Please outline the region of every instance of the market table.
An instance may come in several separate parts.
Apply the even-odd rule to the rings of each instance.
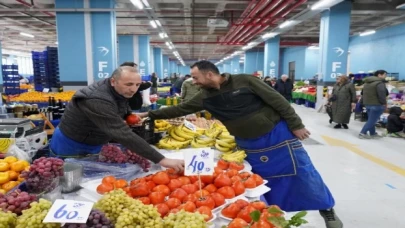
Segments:
[[[316,102],[316,95],[308,94],[309,93],[297,92],[292,92],[292,98],[295,99],[302,99],[307,100],[311,102]]]

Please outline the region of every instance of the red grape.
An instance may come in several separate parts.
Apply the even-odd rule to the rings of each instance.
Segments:
[[[66,224],[61,228],[100,228],[98,227],[107,228],[111,228],[115,226],[111,223],[111,222],[105,215],[103,212],[93,209],[90,214],[87,220],[86,224]]]
[[[22,192],[21,190],[17,189],[6,196],[0,193],[0,210],[6,211],[10,211],[18,215],[21,215],[21,212],[26,209],[30,208],[30,203],[37,200],[37,198],[35,195],[31,195],[26,192]]]

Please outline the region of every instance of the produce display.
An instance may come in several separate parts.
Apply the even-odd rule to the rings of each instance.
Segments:
[[[0,211],[0,228],[6,228],[15,227],[15,226],[17,219],[17,215],[13,213],[9,212],[5,212],[1,210]]]
[[[4,195],[0,193],[0,210],[14,213],[18,215],[21,215],[22,211],[29,208],[30,204],[35,201],[37,200],[37,196],[35,195],[30,194],[26,192],[22,192],[22,191],[18,189],[13,192],[6,195]]]
[[[70,101],[73,96],[75,92],[76,91],[68,91],[56,93],[45,93],[33,91],[32,92],[28,92],[20,94],[19,96],[11,97],[10,96],[10,101],[13,102],[31,103],[40,102],[48,102],[48,99],[50,96],[55,98],[57,100],[62,100],[62,102],[66,102]]]
[[[61,227],[64,228],[113,228],[114,226],[111,222],[105,215],[104,213],[98,210],[93,209],[92,211],[91,211],[86,223],[84,224],[78,224],[68,223]]]
[[[191,213],[183,210],[181,211],[176,213],[172,213],[163,219],[163,223],[165,228],[203,228],[207,227],[207,225],[202,214],[196,213]]]
[[[30,165],[27,161],[23,160],[19,160],[15,157],[11,156],[7,157],[3,158],[5,159],[0,159],[0,194],[4,194],[6,193],[18,185],[23,181],[24,181],[24,178],[22,174],[23,171],[29,169],[29,165]]]
[[[120,164],[124,163],[137,164],[142,168],[144,172],[148,172],[151,165],[150,161],[125,148],[123,150],[119,145],[115,144],[108,144],[103,146],[99,155],[99,159],[97,159],[101,162],[112,163],[116,163]]]
[[[164,120],[155,120],[154,122],[155,128],[155,132],[159,132],[166,131],[172,127],[172,126],[168,121]]]
[[[46,216],[52,205],[52,203],[51,202],[44,199],[39,199],[39,201],[37,202],[32,202],[29,209],[23,211],[21,216],[18,217],[17,220],[15,228],[26,228],[30,227],[35,228],[35,227],[40,228],[44,227],[49,228],[57,228],[61,227],[61,225],[57,223],[51,223],[43,224],[42,222]]]

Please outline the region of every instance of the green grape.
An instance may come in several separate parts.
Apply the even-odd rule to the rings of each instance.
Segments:
[[[11,228],[15,227],[15,224],[17,219],[17,215],[13,213],[9,212],[5,212],[1,210],[0,211],[0,228]]]
[[[163,224],[164,228],[204,228],[208,227],[208,224],[204,221],[204,216],[199,213],[195,213],[187,212],[183,210],[180,211],[174,214],[172,213],[167,216],[163,219]]]
[[[39,202],[33,202],[30,204],[30,208],[23,211],[22,210],[22,215],[17,218],[16,228],[60,228],[61,226],[60,224],[52,223],[42,223],[52,205],[53,204],[49,201],[40,198]]]

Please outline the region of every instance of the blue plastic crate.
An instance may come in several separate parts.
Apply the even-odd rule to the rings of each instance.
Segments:
[[[311,102],[307,100],[305,100],[305,107],[314,108],[315,108],[315,103],[313,102]]]
[[[11,64],[13,65],[2,65],[2,69],[14,69],[18,70],[18,65]]]

